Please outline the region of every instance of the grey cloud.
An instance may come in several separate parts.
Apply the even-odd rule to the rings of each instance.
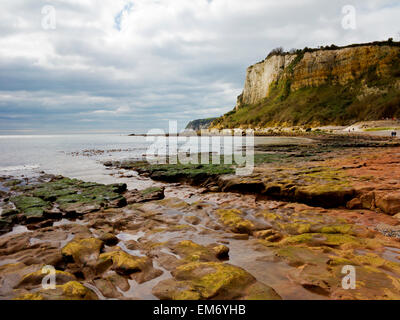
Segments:
[[[163,0],[135,0],[132,9],[128,8],[131,1],[117,0],[94,1],[86,0],[79,1],[57,0],[50,2],[57,9],[57,30],[46,31],[41,28],[41,8],[48,1],[26,0],[14,0],[0,3],[0,124],[1,130],[47,130],[51,131],[86,130],[144,131],[157,126],[164,129],[168,126],[166,119],[177,119],[181,127],[194,118],[217,116],[232,109],[242,88],[247,66],[265,58],[273,47],[282,46],[287,49],[318,46],[335,43],[339,45],[385,39],[398,36],[400,7],[399,1],[383,0],[352,0],[357,10],[358,30],[345,30],[341,28],[342,6],[348,4],[347,0],[332,1],[310,0],[289,1],[257,0],[193,0],[189,1]]]

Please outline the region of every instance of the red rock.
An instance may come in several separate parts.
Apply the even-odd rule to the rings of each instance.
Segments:
[[[386,194],[380,197],[376,198],[376,206],[382,210],[384,212],[391,215],[395,215],[399,213],[400,213],[400,191],[396,191],[388,194]]]
[[[355,198],[353,199],[347,203],[346,207],[349,209],[358,209],[362,208],[362,204],[360,200],[361,199]]]

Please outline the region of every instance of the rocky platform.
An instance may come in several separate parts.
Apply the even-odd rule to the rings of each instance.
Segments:
[[[391,146],[383,148],[366,148],[348,147],[302,156],[291,156],[287,149],[271,155],[265,150],[251,177],[239,178],[216,168],[194,195],[179,198],[165,197],[163,188],[127,191],[124,184],[103,185],[47,175],[32,179],[19,180],[12,177],[3,177],[0,182],[1,214],[0,259],[0,299],[207,299],[400,299],[400,206],[400,148]],[[343,266],[353,265],[356,270],[356,290],[346,290],[342,288]],[[56,288],[46,290],[42,287],[43,267],[51,265],[56,269]]]

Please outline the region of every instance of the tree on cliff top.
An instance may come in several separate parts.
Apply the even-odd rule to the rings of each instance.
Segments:
[[[285,53],[285,52],[283,48],[284,47],[278,47],[274,49],[268,54],[267,59],[272,56],[279,55],[277,56],[281,55],[284,55]]]

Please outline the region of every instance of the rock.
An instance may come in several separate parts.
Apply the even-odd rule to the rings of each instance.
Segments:
[[[171,279],[167,279],[169,280],[164,280],[158,283],[152,290],[152,294],[161,300],[198,300],[202,299],[200,293],[192,289],[190,282],[178,281]]]
[[[95,284],[100,297],[127,299],[148,297],[148,289],[154,287],[153,294],[162,299],[268,299],[279,298],[273,289],[257,280],[274,278],[280,291],[289,299],[329,298],[334,299],[369,297],[377,299],[400,296],[399,266],[395,262],[398,255],[400,232],[398,227],[400,223],[396,218],[375,212],[375,193],[377,200],[396,191],[400,186],[396,168],[400,169],[397,158],[390,159],[392,167],[377,171],[376,180],[370,171],[374,166],[359,167],[350,164],[359,160],[335,159],[325,164],[307,162],[305,158],[298,160],[291,157],[292,164],[273,163],[255,168],[254,175],[248,178],[240,177],[244,184],[260,181],[266,186],[265,194],[243,195],[228,193],[197,195],[195,202],[169,198],[140,204],[133,204],[123,209],[108,207],[116,205],[128,192],[117,186],[104,186],[94,183],[86,183],[76,180],[55,178],[39,187],[33,184],[12,191],[12,195],[32,196],[50,204],[44,210],[44,218],[28,225],[29,232],[20,227],[15,234],[0,237],[0,264],[8,263],[17,265],[0,266],[0,300],[28,294],[31,299],[64,299],[62,291],[52,297],[39,291],[43,276],[40,271],[43,265],[52,265],[70,275],[56,285],[79,281],[90,289]],[[334,192],[352,187],[357,192],[343,204],[354,208],[367,203],[370,210],[327,209],[304,204],[269,200],[283,195],[293,202],[296,189],[306,187],[309,193],[315,186],[317,195],[321,186]],[[61,213],[56,209],[60,206],[76,206],[75,211],[84,206],[98,205],[100,210],[85,213],[81,220],[62,223],[58,226],[45,227],[56,219],[49,212]],[[343,265],[354,265],[357,269],[357,291],[341,291],[340,273]],[[10,204],[2,202],[5,226],[26,223],[27,219],[20,209],[8,208],[16,211],[4,216],[4,208]],[[253,274],[232,265],[223,264],[221,260],[229,258],[230,250],[243,255],[240,266]],[[119,241],[114,235],[127,233],[138,237],[137,241],[125,240],[121,248],[115,247]],[[74,235],[76,244],[66,250],[65,241]],[[102,243],[99,247],[82,243],[85,239]],[[148,256],[129,254],[132,250],[139,250]],[[230,238],[246,240],[246,243],[235,241],[225,242]],[[164,272],[153,267],[161,265],[166,274],[157,279]],[[209,188],[216,177],[203,184]],[[143,286],[136,286],[131,280],[139,284],[154,279]],[[339,169],[345,166],[348,178]],[[181,188],[174,193],[179,198]],[[394,149],[393,154],[400,153],[400,149]],[[181,239],[192,239],[199,242],[185,241]],[[347,158],[348,152],[340,150]],[[189,195],[185,187],[184,197]],[[65,247],[60,251],[60,242]],[[336,160],[338,164],[330,166]],[[272,270],[273,274],[265,275]]]
[[[198,217],[194,216],[187,216],[183,219],[188,223],[194,225],[198,225],[201,221],[202,220]]]
[[[357,198],[355,198],[353,199],[346,204],[346,207],[351,210],[354,209],[359,209],[363,208],[363,206],[361,200]]]
[[[131,278],[135,280],[138,284],[141,284],[154,279],[162,275],[163,273],[163,271],[152,267],[150,268],[144,272],[135,273],[131,275]]]
[[[50,180],[52,181],[31,186],[32,191],[30,192],[37,198],[39,198],[48,203],[57,204],[60,210],[70,215],[78,215],[85,214],[99,210],[103,207],[121,207],[126,205],[126,200],[121,194],[126,191],[126,184],[121,184],[103,185],[91,182],[84,182],[79,180],[60,177],[56,177]]]
[[[271,229],[267,229],[269,230],[263,230],[257,231],[253,233],[253,236],[259,239],[264,239],[276,233],[275,232],[275,231]]]
[[[400,240],[400,226],[392,226],[387,224],[381,223],[376,226],[376,230],[384,235],[388,237],[399,238]]]
[[[125,292],[126,291],[128,291],[130,287],[130,285],[127,279],[124,277],[116,273],[115,273],[105,277],[105,279],[109,281],[116,287],[120,289]]]
[[[61,251],[64,258],[68,261],[73,261],[79,264],[85,264],[90,261],[96,260],[99,256],[100,252],[104,245],[102,241],[98,239],[94,238],[89,238],[87,239],[75,240],[67,244]]]
[[[7,206],[3,207],[3,210],[1,214],[1,217],[11,217],[16,215],[20,212],[19,211],[10,206]]]
[[[23,263],[19,262],[13,262],[9,261],[11,262],[1,266],[0,267],[0,300],[6,300],[13,299],[16,294],[14,290],[18,285],[22,278],[26,275],[41,269],[42,265],[30,265],[28,266]],[[3,256],[1,261],[8,262],[5,260],[3,260]]]
[[[306,289],[314,293],[324,296],[329,296],[329,293],[332,287],[336,287],[334,286],[337,285],[337,281],[334,280],[323,266],[319,265],[312,265],[310,264],[294,270],[288,275],[291,280],[296,282],[303,286]]]
[[[127,184],[123,183],[118,183],[120,184],[114,184],[107,186],[110,187],[111,187],[113,192],[120,194],[123,194],[127,189]]]
[[[14,179],[12,180],[10,180],[3,183],[3,186],[6,187],[13,187],[18,185],[22,183],[22,180]]]
[[[373,210],[375,207],[375,193],[374,191],[370,191],[370,192],[365,193],[360,196],[360,200],[362,207],[363,208]]]
[[[48,272],[42,272],[42,270],[38,270],[38,271],[25,275],[19,283],[18,286],[19,288],[22,287],[26,289],[31,289],[38,286],[42,285],[42,282],[43,278],[49,274]],[[74,281],[76,280],[75,276],[67,272],[56,270],[56,283],[60,285],[61,284],[66,284],[67,282]]]
[[[13,224],[12,219],[2,218],[0,218],[0,234],[2,234],[7,233],[11,231],[13,227]]]
[[[22,295],[16,298],[16,300],[97,300],[98,298],[96,294],[92,291],[80,283],[76,281],[71,281],[63,285],[57,285],[56,289],[50,290],[45,290],[43,289],[36,292]]]
[[[122,297],[122,295],[115,286],[112,281],[105,279],[95,279],[94,282],[95,285],[100,291],[104,297],[113,299],[117,299]]]
[[[249,235],[247,234],[231,234],[229,238],[237,240],[247,240],[249,239]]]
[[[251,234],[254,228],[254,224],[248,220],[242,218],[243,212],[237,209],[219,209],[215,211],[215,212],[221,222],[225,225],[229,227],[230,231],[237,233]]]
[[[27,221],[31,223],[27,226],[28,230],[35,230],[52,226],[54,221],[52,220],[46,220],[37,222],[32,220],[33,221],[27,220]]]
[[[227,246],[223,245],[218,245],[214,247],[211,247],[215,254],[218,259],[229,259],[229,248]]]
[[[25,255],[21,258],[21,262],[22,262],[28,265],[37,264],[46,265],[50,265],[56,267],[62,267],[64,264],[63,257],[58,248],[51,248],[45,245],[47,244],[43,244],[35,248],[30,247],[29,255]]]
[[[37,197],[25,196],[20,195],[22,196],[17,196],[11,197],[10,201],[14,203],[15,205],[19,210],[24,212],[26,210],[32,208],[42,208],[48,206],[48,202],[45,201]]]
[[[147,202],[155,200],[160,200],[165,198],[164,192],[165,188],[153,187],[140,191],[136,190],[126,192],[124,195],[127,200],[127,203],[130,204],[138,203]]]
[[[210,187],[209,187],[207,191],[210,192],[216,192],[214,193],[220,192],[220,187],[218,186],[212,186]]]
[[[384,212],[390,215],[395,215],[399,213],[400,213],[400,192],[396,191],[397,192],[392,192],[388,194],[376,194],[376,200],[375,198],[376,206],[379,208]]]
[[[100,203],[92,203],[94,204],[88,203],[84,203],[78,202],[76,203],[66,204],[62,205],[62,209],[66,214],[70,216],[75,214],[80,215],[87,214],[92,212],[99,211],[102,207]]]
[[[121,208],[127,205],[127,201],[125,197],[120,196],[120,197],[117,198],[109,201],[108,202],[106,206],[106,207],[111,208]]]
[[[295,193],[295,197],[296,201],[310,205],[314,206],[318,206],[326,208],[333,208],[346,205],[347,202],[354,197],[355,193],[354,189],[350,187],[343,187],[339,184],[324,184],[318,185],[314,184],[306,187],[300,187],[296,189]]]
[[[221,225],[209,219],[206,219],[205,222],[205,226],[210,229],[216,230],[220,230],[222,229]]]
[[[102,164],[107,167],[112,167],[113,166],[113,162],[111,161],[106,161]]]
[[[283,246],[285,247],[275,249],[275,255],[280,258],[284,259],[289,265],[295,267],[299,267],[308,264],[327,264],[329,260],[328,256],[325,256],[322,252],[322,250],[313,250],[306,247],[294,246]]]
[[[193,242],[194,241],[185,240],[171,246],[172,252],[182,257],[187,261],[217,261],[216,251],[213,250],[213,248],[208,248]]]
[[[100,216],[95,215],[97,216],[92,220],[89,223],[89,225],[91,228],[103,230],[105,228],[111,227],[111,223],[105,219]]]
[[[261,193],[265,190],[265,186],[263,182],[259,179],[245,178],[239,178],[234,175],[223,175],[218,177],[217,184],[218,182],[218,187],[217,191],[221,190],[223,192],[229,192],[250,193],[257,193],[257,194]]]
[[[252,291],[251,286],[257,283],[256,279],[243,269],[227,264],[212,262],[196,262],[180,266],[171,273],[175,279],[166,280],[162,281],[153,288],[153,294],[160,299],[183,300],[215,299],[219,300],[240,299],[246,298],[249,291],[254,295],[256,291],[259,299],[267,300],[272,299],[281,299],[272,288],[261,284],[257,288]]]
[[[353,248],[358,248],[363,246],[363,240],[347,234],[334,234],[312,233],[305,233],[305,234],[290,236],[285,238],[281,241],[282,245],[305,244],[312,246],[319,246],[323,245],[331,247],[338,247],[345,246]]]
[[[39,208],[29,208],[24,211],[25,220],[27,224],[35,223],[39,222],[45,219],[46,219],[44,210],[45,209],[37,207]]]
[[[98,265],[106,265],[114,270],[118,273],[124,275],[129,275],[133,273],[145,271],[152,267],[151,259],[147,257],[139,257],[133,256],[123,251],[114,251],[112,252],[104,253],[99,256],[99,260]]]
[[[105,244],[109,246],[113,246],[117,244],[118,244],[119,240],[116,236],[110,233],[105,233],[101,235],[99,239],[105,243]]]
[[[44,214],[45,210],[49,208],[49,203],[41,199],[36,197],[24,196],[14,196],[9,200],[14,203],[16,207],[23,215],[27,223],[33,223],[45,219],[45,215]]]
[[[44,213],[46,219],[53,220],[54,223],[54,220],[61,220],[63,215],[63,213],[57,208],[53,208],[49,210],[46,210]]]
[[[267,230],[265,230],[257,231],[253,233],[254,237],[258,238],[259,239],[263,239],[268,241],[273,242],[280,240],[282,237],[280,233],[275,230],[269,229]]]
[[[280,300],[282,299],[277,293],[274,289],[260,282],[257,282],[252,285],[248,287],[245,291],[244,295],[246,300]]]
[[[169,254],[162,253],[159,253],[158,256],[157,262],[165,269],[169,271],[171,271],[175,269],[177,267],[187,262],[178,259],[174,256]]]
[[[44,184],[39,186],[35,189],[32,191],[33,196],[43,199],[45,201],[53,202],[59,197],[71,195],[75,194],[78,191],[73,188],[73,187],[69,185],[64,185],[66,186],[60,185],[54,186],[50,183],[48,184]]]

